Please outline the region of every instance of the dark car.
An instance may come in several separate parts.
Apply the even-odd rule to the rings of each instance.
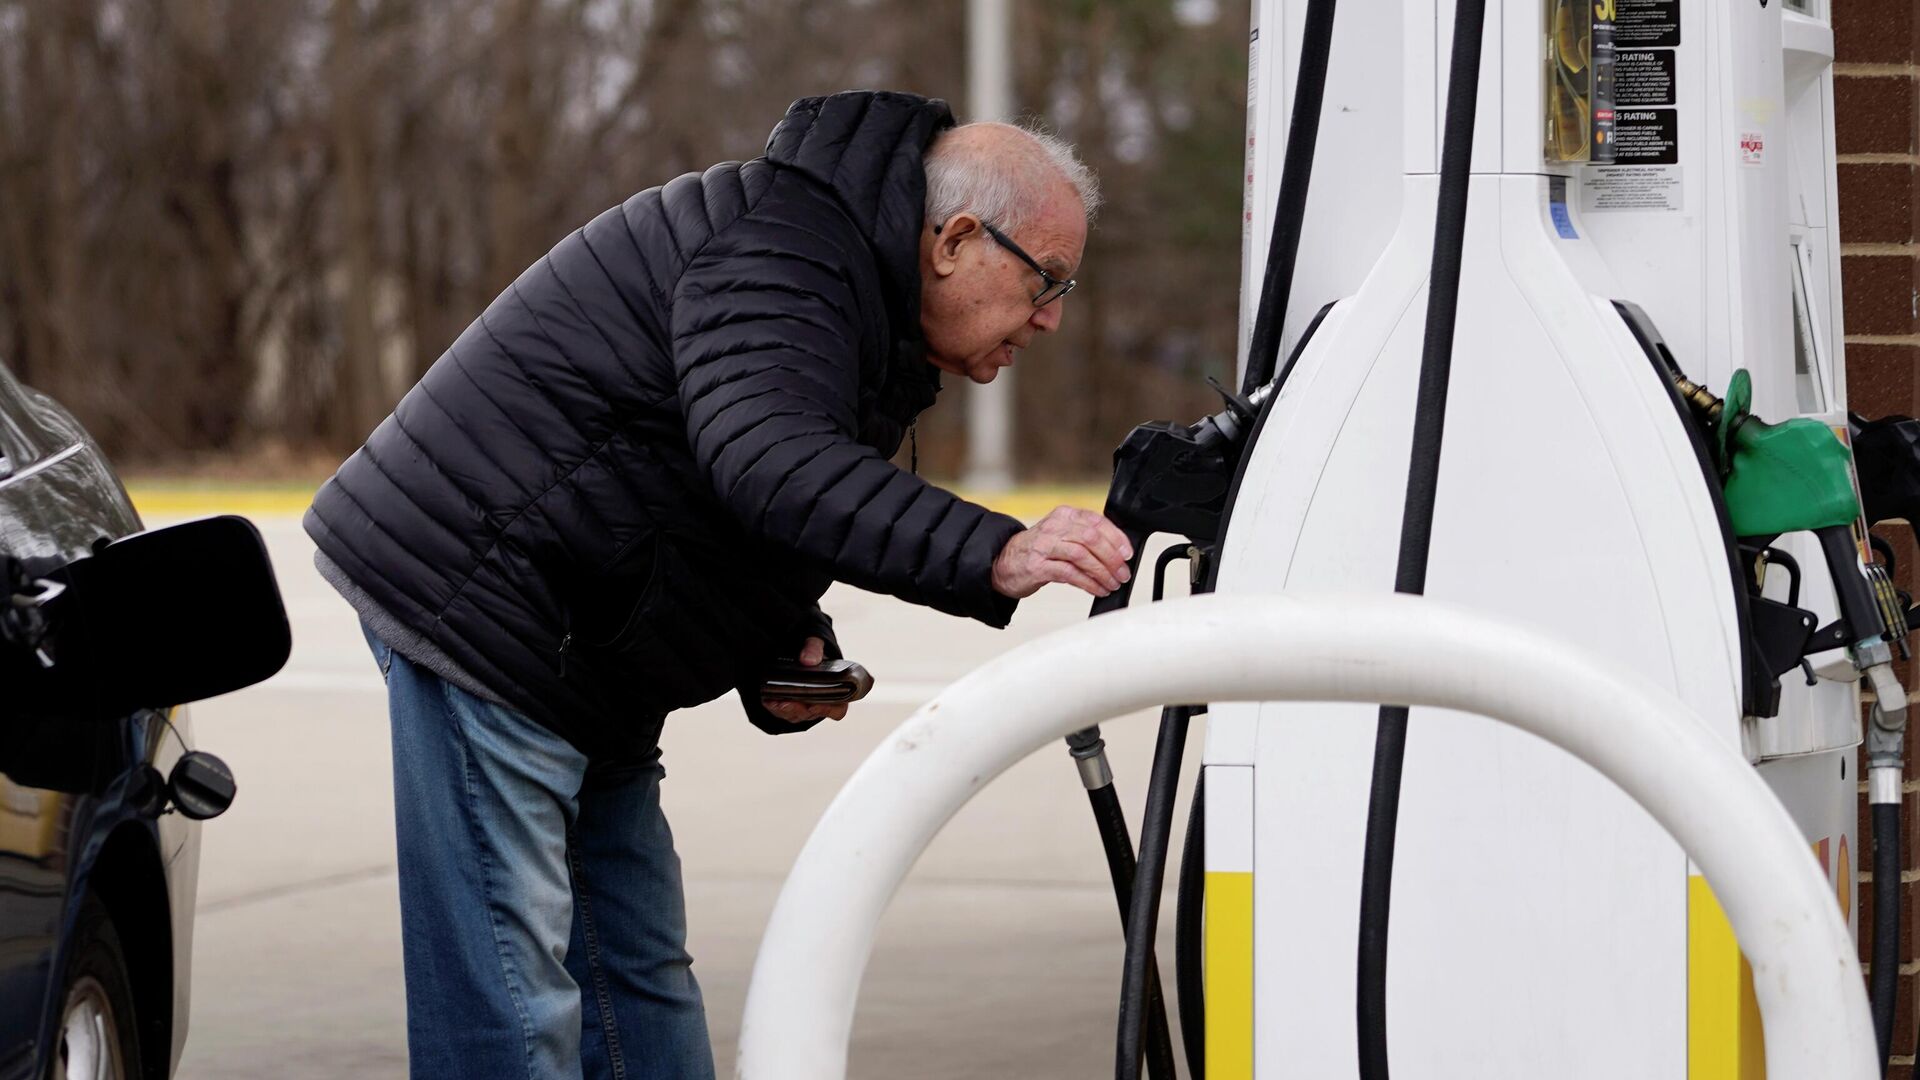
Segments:
[[[185,703],[266,678],[284,662],[289,645],[285,614],[259,535],[241,518],[218,518],[146,532],[108,462],[74,418],[52,400],[21,385],[0,365],[0,1080],[41,1080],[46,1077],[151,1078],[171,1076],[185,1041],[200,820],[223,811],[234,794],[233,778],[216,758],[193,749]]]

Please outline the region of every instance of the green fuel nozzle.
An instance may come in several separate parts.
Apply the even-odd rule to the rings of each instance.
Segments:
[[[1752,384],[1747,370],[1739,369],[1730,380],[1724,400],[1681,374],[1674,379],[1677,391],[1706,431],[1723,487],[1730,524],[1737,538],[1771,538],[1788,532],[1811,531],[1818,538],[1834,586],[1854,665],[1876,696],[1868,738],[1870,801],[1897,800],[1906,720],[1906,692],[1892,669],[1891,634],[1906,635],[1904,610],[1888,609],[1879,580],[1864,570],[1855,529],[1862,512],[1853,477],[1851,451],[1835,431],[1817,419],[1802,417],[1771,424],[1751,415]]]
[[[1852,474],[1850,450],[1834,431],[1821,421],[1804,416],[1773,424],[1751,415],[1751,378],[1744,369],[1734,372],[1724,400],[1680,375],[1675,386],[1711,435],[1710,445],[1724,486],[1725,499],[1734,533],[1740,537],[1767,536],[1832,527],[1851,527],[1861,515]]]

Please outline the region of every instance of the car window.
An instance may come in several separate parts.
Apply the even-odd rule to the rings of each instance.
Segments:
[[[0,464],[0,481],[45,457],[46,451],[27,433],[36,426],[28,416],[28,404],[20,386],[3,364],[0,364],[0,453],[7,460]]]

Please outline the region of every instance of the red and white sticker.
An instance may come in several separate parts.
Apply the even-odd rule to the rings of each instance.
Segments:
[[[1740,137],[1740,148],[1743,165],[1760,166],[1765,164],[1766,150],[1765,135],[1761,132],[1743,132]]]

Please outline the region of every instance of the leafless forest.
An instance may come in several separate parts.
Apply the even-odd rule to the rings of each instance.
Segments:
[[[893,87],[947,98],[965,118],[965,4],[948,0],[0,0],[0,356],[22,378],[68,403],[124,467],[165,468],[221,460],[320,460],[351,448],[499,290],[560,237],[628,194],[717,161],[753,157],[792,98],[850,87]],[[1095,476],[1131,423],[1194,414],[1209,404],[1202,377],[1231,372],[1239,274],[1241,141],[1244,137],[1246,0],[1062,0],[1015,5],[1014,61],[1018,107],[1078,143],[1108,192],[1062,332],[1023,359],[1018,387],[1021,471],[1034,479]],[[963,454],[965,394],[950,386],[920,429],[923,468],[952,475]]]

